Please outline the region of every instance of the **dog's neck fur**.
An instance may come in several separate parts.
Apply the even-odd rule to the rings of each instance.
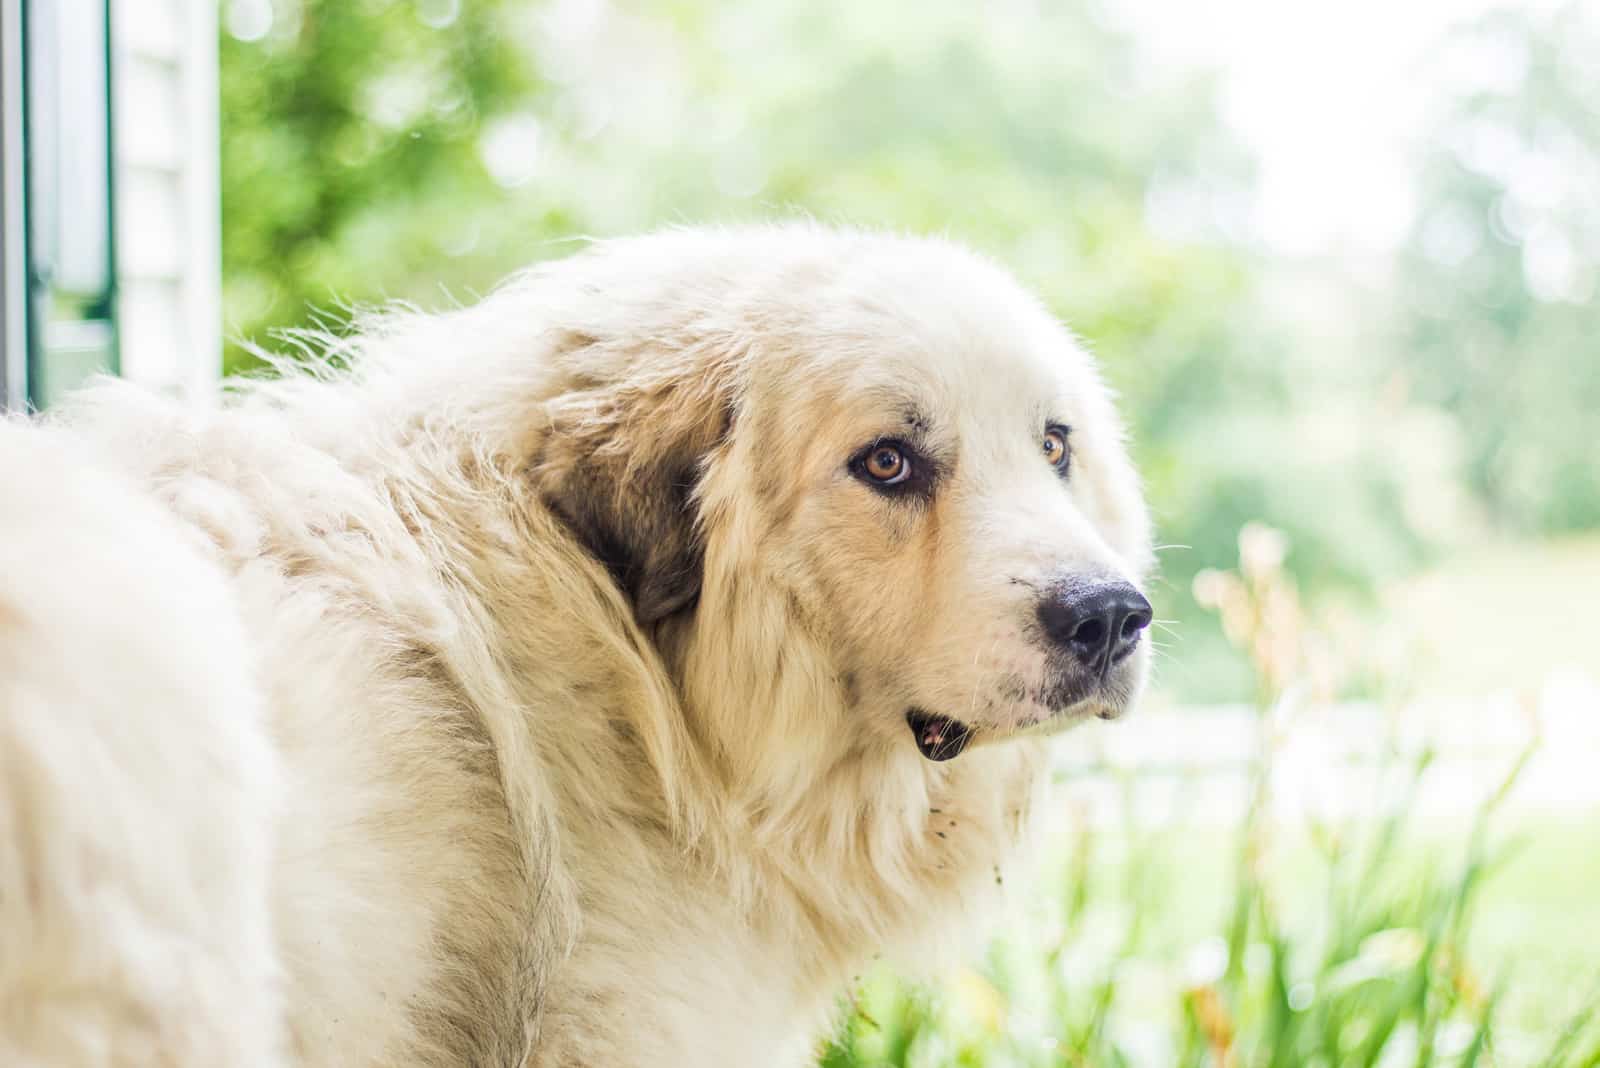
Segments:
[[[977,748],[949,764],[926,761],[903,732],[888,738],[868,728],[869,712],[898,721],[898,713],[859,707],[831,652],[793,616],[793,603],[745,561],[721,569],[711,560],[698,606],[652,628],[648,637],[662,658],[645,660],[675,700],[657,712],[683,722],[682,751],[657,753],[653,763],[666,797],[705,798],[707,808],[682,813],[680,844],[702,859],[724,892],[741,904],[749,920],[811,959],[817,978],[837,983],[879,950],[923,952],[972,931],[960,919],[982,912],[975,899],[992,891],[1021,837],[1042,766],[1041,743],[1024,739]],[[679,776],[705,779],[702,789],[674,789]],[[789,888],[788,900],[773,900],[774,886]],[[662,733],[653,727],[632,728],[640,737]]]

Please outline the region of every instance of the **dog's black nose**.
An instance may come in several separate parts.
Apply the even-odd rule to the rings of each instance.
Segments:
[[[1138,590],[1125,581],[1113,580],[1081,585],[1068,585],[1044,596],[1038,604],[1038,618],[1045,633],[1052,641],[1071,652],[1089,670],[1098,675],[1133,650],[1142,632],[1152,621],[1151,605]]]

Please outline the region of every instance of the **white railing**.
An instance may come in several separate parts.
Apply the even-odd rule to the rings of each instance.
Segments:
[[[1396,796],[1425,752],[1433,755],[1412,801],[1417,820],[1440,827],[1464,824],[1531,746],[1533,751],[1504,804],[1512,812],[1574,816],[1600,812],[1600,677],[1576,669],[1552,675],[1540,693],[1418,700],[1395,709],[1363,702],[1281,709],[1264,729],[1256,710],[1245,706],[1183,707],[1162,704],[1159,699],[1116,724],[1092,723],[1064,735],[1054,743],[1056,787],[1050,820],[1086,820],[1096,825],[1237,824],[1252,796],[1252,774],[1261,746],[1271,746],[1271,812],[1274,819],[1336,821],[1370,815],[1375,807]]]

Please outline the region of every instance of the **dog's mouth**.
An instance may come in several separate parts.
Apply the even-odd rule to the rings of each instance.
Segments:
[[[960,755],[967,745],[972,735],[972,728],[948,716],[936,715],[916,707],[907,712],[906,719],[920,753],[926,758],[933,761],[945,761]]]

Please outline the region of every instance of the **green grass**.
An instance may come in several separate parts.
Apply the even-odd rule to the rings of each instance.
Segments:
[[[1240,874],[1237,837],[1217,830],[1172,829],[1153,834],[1097,833],[1058,842],[1022,895],[1026,902],[980,964],[930,988],[902,982],[885,969],[868,976],[823,1063],[828,1068],[966,1065],[1466,1065],[1473,1042],[1482,1041],[1478,1065],[1589,1066],[1600,1053],[1600,1033],[1564,1057],[1549,1057],[1564,1026],[1600,1008],[1600,897],[1588,892],[1600,874],[1595,830],[1580,823],[1499,830],[1479,858],[1468,841],[1411,836],[1402,822],[1373,822],[1337,855],[1308,837],[1277,841],[1255,874]]]
[[[1523,842],[1502,869],[1486,884],[1478,924],[1470,947],[1474,958],[1509,974],[1505,1008],[1508,1019],[1532,1034],[1548,1034],[1585,1005],[1599,1014],[1600,976],[1600,818],[1579,819],[1576,815],[1568,821],[1519,826],[1513,834]]]

